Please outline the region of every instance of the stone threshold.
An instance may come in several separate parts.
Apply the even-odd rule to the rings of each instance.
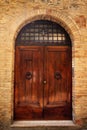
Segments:
[[[65,121],[58,121],[54,120],[50,121],[48,120],[44,121],[38,120],[40,121],[14,121],[12,125],[10,126],[13,127],[37,127],[50,126],[75,126],[76,128],[76,124],[72,123],[74,122],[69,120]]]

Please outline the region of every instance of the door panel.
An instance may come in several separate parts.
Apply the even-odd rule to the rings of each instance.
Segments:
[[[45,75],[47,80],[47,84],[44,85],[44,119],[71,119],[71,87],[71,53],[70,48],[66,47],[46,47],[45,50],[45,68],[46,71],[45,72],[46,74]]]
[[[41,120],[39,119],[46,120],[67,120],[72,119],[72,63],[71,61],[72,57],[71,52],[71,48],[67,46],[41,46],[25,46],[27,47],[19,46],[21,47],[16,47],[15,74],[15,89],[14,91],[15,95],[15,99],[14,116],[15,120]]]
[[[17,63],[15,67],[16,72],[15,79],[16,83],[15,84],[15,119],[42,119],[43,109],[43,87],[42,83],[43,75],[43,54],[42,56],[43,49],[39,47],[16,47],[16,63]]]

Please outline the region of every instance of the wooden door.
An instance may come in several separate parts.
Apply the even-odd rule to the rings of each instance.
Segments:
[[[23,120],[38,119],[42,119],[43,115],[43,88],[42,84],[43,74],[43,58],[42,49],[44,48],[38,47],[24,47],[20,46],[22,47],[16,47],[16,52],[15,69],[15,91],[15,95],[14,118],[16,120]]]
[[[66,46],[67,47],[55,46],[41,46],[43,47],[37,46],[30,46],[26,47],[16,47],[16,63],[15,70],[16,70],[15,77],[15,119],[18,120],[26,119],[27,120],[36,120],[40,119],[45,120],[67,120],[72,119],[72,72],[71,53],[71,48]]]
[[[45,65],[44,71],[45,77],[47,84],[44,85],[44,119],[51,120],[67,120],[72,119],[72,86],[72,71],[71,54],[71,48],[69,47],[57,47],[59,46],[54,47],[50,46],[45,48],[45,62],[44,67]]]

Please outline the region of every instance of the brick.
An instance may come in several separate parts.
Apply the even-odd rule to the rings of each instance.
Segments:
[[[78,125],[83,125],[85,121],[86,118],[87,120],[87,44],[87,2],[85,1],[77,0],[79,1],[69,0],[59,0],[61,1],[53,0],[38,0],[28,0],[30,1],[24,0],[1,0],[0,3],[0,130],[10,130],[10,125],[13,120],[13,105],[14,93],[13,95],[14,87],[14,72],[15,44],[15,40],[18,33],[23,26],[33,20],[42,19],[46,19],[54,21],[58,23],[65,28],[65,29],[69,34],[72,39],[72,45],[73,43],[72,51],[73,55],[72,60],[74,71],[73,84],[72,88],[73,102],[73,111],[74,119]]]

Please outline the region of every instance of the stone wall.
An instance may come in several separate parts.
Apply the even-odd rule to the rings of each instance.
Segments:
[[[73,89],[72,87],[73,93],[73,118],[74,122],[78,124],[82,124],[83,119],[87,118],[87,66],[87,45],[86,47],[87,41],[87,0],[35,0],[0,0],[0,130],[6,129],[10,129],[10,125],[13,121],[13,110],[14,102],[13,104],[14,98],[14,68],[15,48],[15,39],[18,33],[23,26],[28,23],[34,20],[41,19],[48,19],[54,21],[55,21],[64,27],[68,33],[69,33],[72,40],[72,46],[73,44],[72,51],[73,55],[72,57],[73,74]]]

